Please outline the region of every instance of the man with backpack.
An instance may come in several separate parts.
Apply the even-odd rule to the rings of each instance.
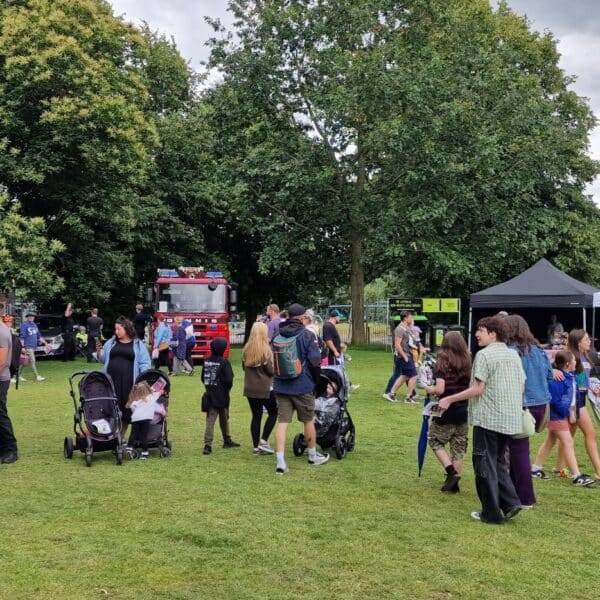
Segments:
[[[12,356],[12,332],[4,322],[0,322],[0,458],[1,464],[9,464],[18,460],[17,447],[17,443],[14,434],[12,424],[7,411],[7,395],[10,383],[11,377],[10,369]]]
[[[319,377],[321,356],[316,337],[303,326],[302,318],[306,311],[302,305],[295,303],[288,308],[288,318],[280,327],[279,332],[272,341],[275,375],[273,385],[278,407],[278,423],[276,431],[276,455],[277,459],[276,474],[283,475],[288,471],[284,453],[287,429],[296,410],[298,420],[304,424],[304,435],[308,450],[308,463],[315,466],[327,463],[330,455],[318,453],[316,449],[316,433],[313,421],[315,404],[314,389]]]

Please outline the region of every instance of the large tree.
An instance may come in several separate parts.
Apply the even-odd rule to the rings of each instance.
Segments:
[[[152,100],[141,71],[147,52],[143,36],[136,30],[113,16],[109,4],[101,0],[29,0],[25,2],[0,1],[0,181],[20,203],[26,216],[46,216],[49,235],[63,242],[66,248],[61,257],[62,269],[71,296],[84,303],[108,301],[112,292],[133,277],[132,250],[140,216],[147,207],[139,206],[136,189],[144,180],[157,139],[155,124],[146,115]]]
[[[461,293],[515,271],[556,246],[554,223],[586,202],[582,194],[585,183],[597,173],[597,165],[586,156],[588,132],[595,122],[585,102],[568,89],[569,79],[558,69],[558,55],[552,35],[530,33],[526,21],[513,15],[503,3],[495,13],[486,0],[365,0],[357,4],[339,0],[233,0],[228,4],[235,16],[236,36],[214,41],[211,66],[221,69],[225,84],[234,88],[258,126],[279,124],[280,132],[290,127],[307,139],[302,152],[326,157],[326,161],[304,159],[295,179],[328,180],[329,195],[321,205],[332,218],[326,235],[316,236],[315,243],[333,243],[346,249],[354,318],[353,341],[363,341],[363,296],[366,268],[369,279],[391,268],[399,270],[415,291]],[[289,196],[273,194],[269,204],[255,203],[259,216],[282,214],[288,219],[301,220],[302,199],[289,203]],[[288,135],[274,135],[270,142],[291,160]],[[278,230],[270,238],[274,247],[284,247],[286,231]],[[274,150],[264,157],[276,169],[281,156]]]

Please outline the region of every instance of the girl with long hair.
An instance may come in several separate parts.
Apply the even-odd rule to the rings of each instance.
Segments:
[[[578,392],[576,406],[576,423],[570,423],[570,431],[574,438],[577,428],[583,431],[586,451],[595,470],[594,479],[600,480],[600,455],[598,449],[595,429],[586,406],[587,392],[591,370],[600,362],[597,354],[592,348],[591,338],[584,329],[573,329],[568,336],[568,348],[573,354],[575,358],[575,378],[577,382]],[[565,458],[560,446],[555,469],[559,471],[565,466]]]
[[[242,354],[242,365],[244,372],[244,389],[243,393],[247,398],[252,414],[250,429],[253,443],[253,454],[258,455],[273,454],[273,450],[269,444],[268,439],[275,425],[277,416],[277,405],[272,389],[272,384],[274,372],[273,355],[269,344],[267,324],[260,322],[255,322],[252,326],[249,337]],[[260,433],[263,410],[265,408],[268,414],[261,437]]]
[[[556,353],[554,360],[554,368],[560,371],[564,377],[560,380],[553,381],[550,385],[551,398],[550,405],[550,420],[548,424],[548,436],[538,451],[535,461],[534,472],[542,472],[543,465],[555,444],[559,441],[566,461],[571,471],[574,485],[586,487],[595,483],[589,476],[581,473],[575,455],[573,438],[570,431],[568,418],[572,401],[572,396],[577,394],[577,385],[574,375],[576,367],[576,360],[572,352],[567,349]]]
[[[508,335],[508,346],[518,352],[526,376],[523,401],[523,408],[527,408],[536,421],[536,430],[541,430],[545,425],[549,403],[551,398],[549,386],[553,380],[552,366],[545,352],[538,346],[525,319],[519,315],[510,315],[505,318]],[[532,478],[537,476],[530,463],[530,450],[529,437],[516,439],[511,437],[508,443],[510,476],[523,508],[529,508],[534,506],[536,502]]]
[[[459,492],[458,484],[462,470],[468,439],[468,415],[467,408],[468,400],[452,403],[449,408],[439,417],[433,417],[428,436],[430,446],[446,472],[446,478],[441,488],[443,492],[455,493]],[[426,394],[436,394],[440,399],[460,392],[469,387],[472,363],[471,356],[462,335],[458,332],[450,331],[444,336],[433,371],[435,381],[434,385],[425,387]],[[447,443],[450,447],[450,457],[445,448]]]

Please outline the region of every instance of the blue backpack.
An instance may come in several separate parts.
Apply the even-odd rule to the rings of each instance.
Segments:
[[[300,334],[289,338],[279,334],[272,340],[272,345],[274,361],[274,370],[275,376],[281,379],[296,379],[302,372],[302,363],[298,354],[297,339]]]

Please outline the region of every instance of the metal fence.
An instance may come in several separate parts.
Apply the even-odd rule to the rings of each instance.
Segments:
[[[365,331],[367,344],[379,344],[391,347],[392,337],[389,322],[389,314],[387,301],[375,304],[365,305]],[[323,321],[328,318],[328,314],[331,309],[337,309],[344,317],[337,326],[342,342],[349,344],[352,336],[352,314],[351,305],[332,305],[315,307],[315,314],[321,330]],[[244,341],[244,322],[230,323],[230,344],[235,345],[242,345]]]

